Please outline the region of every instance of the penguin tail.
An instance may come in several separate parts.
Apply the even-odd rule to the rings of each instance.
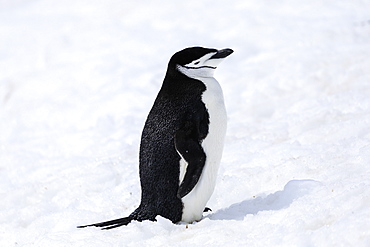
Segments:
[[[101,227],[102,230],[107,230],[115,228],[122,226],[127,225],[133,220],[133,218],[130,214],[130,216],[113,220],[109,221],[92,224],[89,225],[77,226],[77,228],[93,227],[91,226],[97,227]]]

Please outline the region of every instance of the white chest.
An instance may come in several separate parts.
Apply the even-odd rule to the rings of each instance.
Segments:
[[[210,121],[208,134],[201,144],[206,156],[206,162],[202,172],[202,174],[197,184],[191,192],[182,199],[184,206],[183,210],[182,221],[187,222],[192,222],[201,219],[203,211],[214,190],[218,170],[222,154],[227,124],[227,119],[223,96],[222,90],[218,82],[213,78],[203,78],[201,79],[208,89],[202,94],[202,99],[208,111]],[[182,159],[180,162],[180,183],[183,178],[187,163]]]

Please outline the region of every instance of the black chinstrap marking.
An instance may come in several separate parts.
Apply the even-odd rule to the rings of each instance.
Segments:
[[[216,69],[216,67],[208,66],[193,67],[183,66],[184,68],[191,69],[200,69],[205,68]]]

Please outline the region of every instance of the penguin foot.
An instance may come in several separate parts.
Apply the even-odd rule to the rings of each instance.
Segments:
[[[206,207],[203,212],[207,212],[211,211],[212,213],[212,210],[210,208]]]
[[[124,225],[128,225],[133,219],[130,215],[129,217],[126,217],[113,220],[104,222],[87,225],[81,226],[77,226],[77,228],[82,228],[95,226],[96,227],[102,227],[102,230],[106,230],[116,228]]]

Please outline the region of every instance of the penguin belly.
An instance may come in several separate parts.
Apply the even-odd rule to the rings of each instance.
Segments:
[[[202,100],[205,105],[209,115],[209,129],[208,134],[202,142],[201,145],[206,155],[206,161],[202,173],[198,182],[191,192],[182,198],[183,206],[182,221],[190,223],[201,219],[204,209],[214,190],[217,177],[217,174],[222,155],[227,124],[227,119],[222,90],[218,82],[213,78],[201,78],[200,80],[205,84],[207,88],[202,95]],[[180,184],[183,179],[187,164],[185,160],[181,158],[180,163]]]

